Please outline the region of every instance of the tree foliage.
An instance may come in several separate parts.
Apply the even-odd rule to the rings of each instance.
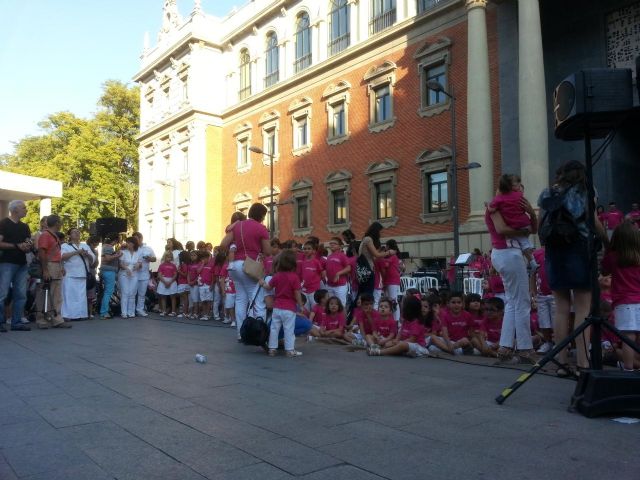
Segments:
[[[138,193],[138,157],[136,136],[139,132],[139,87],[129,87],[122,82],[110,80],[103,85],[103,92],[98,101],[98,109],[91,119],[82,119],[69,112],[60,112],[52,114],[39,124],[44,133],[37,136],[27,136],[18,142],[13,155],[3,155],[0,161],[4,169],[18,173],[62,181],[64,197],[52,200],[52,212],[62,216],[65,229],[78,225],[84,232],[88,232],[90,223],[101,217],[114,216],[126,218],[130,229],[137,229]],[[38,201],[29,202],[27,221],[32,229],[38,226]]]

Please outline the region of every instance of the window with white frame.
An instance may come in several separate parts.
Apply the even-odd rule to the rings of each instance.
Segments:
[[[418,114],[423,117],[429,117],[440,113],[450,108],[450,99],[446,94],[440,91],[436,91],[428,87],[428,82],[433,81],[437,82],[442,85],[445,90],[450,90],[448,75],[450,62],[450,48],[452,43],[450,39],[446,37],[440,37],[435,41],[426,44],[415,53],[414,56],[418,63],[418,73],[420,80],[420,85],[421,103],[418,109]]]
[[[308,97],[304,97],[294,101],[289,107],[288,112],[291,116],[293,137],[292,141],[293,146],[292,155],[297,156],[310,152],[312,146],[311,137],[311,99]]]
[[[396,194],[398,162],[389,158],[381,162],[371,164],[366,171],[369,180],[371,196],[371,221],[377,221],[386,227],[392,226],[396,224],[398,219],[397,214]]]
[[[263,156],[263,164],[268,165],[272,159],[277,162],[279,156],[279,123],[280,113],[275,110],[274,110],[263,113],[259,120],[259,124],[262,130],[262,149],[265,153]]]
[[[265,73],[264,84],[265,88],[270,87],[279,81],[279,52],[278,39],[276,33],[272,31],[267,34],[266,42],[265,61]]]
[[[248,49],[241,49],[240,55],[239,78],[240,82],[239,95],[239,100],[243,100],[251,95],[251,60],[250,55]]]
[[[330,0],[329,24],[328,26],[329,32],[328,57],[334,55],[346,49],[350,44],[350,6],[348,0]]]
[[[336,84],[331,84],[323,93],[322,98],[326,101],[327,119],[327,124],[328,128],[327,135],[327,143],[330,145],[335,145],[343,142],[349,138],[348,121],[348,109],[350,98],[349,90],[351,86],[347,81],[341,81]]]
[[[451,219],[449,181],[449,170],[451,162],[451,149],[447,146],[443,146],[436,150],[425,150],[417,157],[416,162],[420,169],[420,173],[422,181],[422,208],[421,219],[423,223],[435,224],[447,222]]]
[[[296,236],[307,236],[313,231],[311,210],[312,198],[312,194],[313,182],[306,177],[292,183],[291,189],[293,202],[293,234]]]
[[[396,20],[396,0],[370,0],[370,10],[369,33],[372,35],[388,28],[395,24]]]
[[[236,127],[234,131],[234,134],[236,142],[236,157],[237,155],[236,168],[239,173],[244,173],[249,171],[252,166],[249,148],[251,145],[251,131],[252,127],[249,122],[245,122]]]
[[[352,174],[346,170],[340,170],[328,173],[323,182],[327,185],[328,203],[328,213],[329,221],[327,227],[328,231],[335,233],[339,233],[345,229],[350,227],[351,223],[349,217],[349,198],[351,190],[351,184]]]
[[[246,215],[252,203],[252,196],[247,192],[239,193],[234,196],[232,201],[235,211],[240,211]]]
[[[302,71],[310,66],[312,62],[311,43],[311,26],[309,16],[306,12],[302,12],[298,16],[296,20],[295,45],[295,51],[294,72],[297,73]]]
[[[373,133],[382,131],[387,129],[395,124],[393,95],[395,83],[395,78],[396,64],[390,61],[386,61],[379,66],[370,68],[365,75],[364,79],[367,83],[367,89],[369,97],[369,103],[370,117],[369,130]]]

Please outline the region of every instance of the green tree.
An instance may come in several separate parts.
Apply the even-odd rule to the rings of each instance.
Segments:
[[[126,218],[130,229],[137,229],[138,193],[138,160],[136,136],[139,132],[139,90],[137,86],[129,87],[121,82],[110,80],[103,85],[103,92],[98,102],[98,111],[89,119],[82,119],[69,112],[53,113],[38,125],[45,131],[42,135],[25,137],[18,142],[13,155],[4,155],[0,160],[4,168],[14,172],[62,181],[63,187],[63,198],[52,200],[52,212],[62,216],[65,229],[78,225],[84,232],[88,232],[90,223],[101,217],[116,216]],[[27,221],[32,229],[38,226],[38,202],[30,202]]]

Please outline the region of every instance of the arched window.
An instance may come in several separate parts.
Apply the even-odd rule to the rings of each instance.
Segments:
[[[269,32],[266,39],[265,66],[265,76],[264,83],[266,88],[278,82],[279,78],[279,49],[277,36],[275,32]]]
[[[246,98],[251,95],[251,61],[249,52],[246,48],[240,51],[240,68],[239,66],[240,74],[240,79],[239,100],[242,100]]]
[[[297,18],[296,23],[295,46],[295,57],[294,70],[296,73],[308,68],[311,64],[312,59],[311,50],[311,29],[309,17],[308,13],[302,12]]]
[[[350,12],[347,0],[331,0],[329,7],[329,34],[328,55],[331,56],[338,53],[348,47],[350,43]]]

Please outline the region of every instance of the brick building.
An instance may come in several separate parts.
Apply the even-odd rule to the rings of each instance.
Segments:
[[[274,232],[280,239],[301,238],[309,234],[325,239],[349,227],[360,237],[372,220],[385,224],[384,237],[396,239],[415,261],[446,257],[453,252],[451,172],[456,171],[462,251],[489,247],[482,218],[484,204],[493,194],[497,177],[504,170],[521,174],[532,201],[549,180],[549,149],[561,149],[552,137],[551,91],[560,78],[545,78],[545,68],[559,62],[553,52],[543,50],[543,41],[553,37],[553,20],[542,21],[554,2],[529,0],[254,0],[223,18],[209,17],[196,0],[189,16],[181,17],[175,0],[164,1],[164,22],[156,46],[144,50],[141,69],[134,79],[141,84],[140,181],[140,230],[159,247],[167,237],[218,242],[231,213],[258,201],[271,206],[271,160],[273,155]],[[427,88],[427,80],[435,80],[456,97],[456,169],[452,169],[451,98]],[[471,170],[464,168],[472,161],[482,166]],[[248,147],[257,147],[268,154],[255,154]]]

